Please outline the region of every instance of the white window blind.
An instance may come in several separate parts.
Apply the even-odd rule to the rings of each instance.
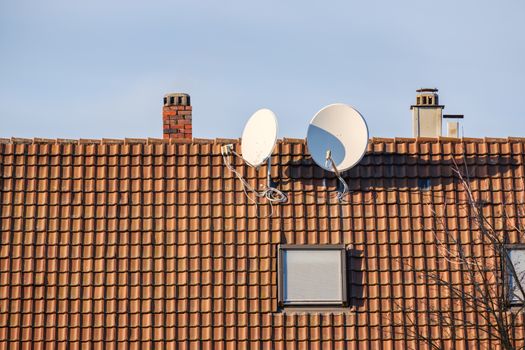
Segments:
[[[520,249],[510,249],[509,252],[510,263],[514,269],[517,274],[513,274],[512,271],[511,266],[507,266],[507,272],[509,284],[509,300],[511,304],[521,304],[525,301],[525,297],[522,293],[519,286],[520,284],[524,290],[525,288],[525,248]]]
[[[281,300],[285,305],[300,304],[340,304],[344,303],[346,299],[345,276],[345,250],[339,246],[335,248],[323,248],[323,246],[312,248],[307,248],[295,245],[292,249],[285,246],[281,250],[280,256],[281,262],[280,280],[282,284],[281,289]]]

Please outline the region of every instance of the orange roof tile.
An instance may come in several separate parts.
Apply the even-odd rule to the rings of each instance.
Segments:
[[[525,139],[373,138],[361,163],[344,174],[350,187],[349,204],[339,204],[332,194],[337,185],[336,177],[313,164],[303,139],[280,139],[272,158],[272,177],[288,196],[288,202],[274,205],[273,217],[265,217],[271,207],[263,202],[258,209],[247,201],[237,180],[222,164],[220,145],[239,141],[227,139],[186,141],[173,139],[76,140],[0,139],[0,343],[2,348],[22,348],[31,343],[61,348],[102,347],[206,349],[266,348],[401,348],[424,346],[408,335],[407,324],[392,324],[393,317],[406,322],[406,317],[395,308],[395,302],[421,307],[415,323],[437,333],[443,347],[494,346],[495,340],[460,329],[453,337],[428,322],[428,309],[453,302],[450,296],[419,279],[418,271],[446,271],[452,284],[468,285],[454,266],[438,258],[432,209],[441,216],[449,229],[470,243],[471,221],[463,205],[465,194],[458,185],[451,167],[454,162],[468,167],[472,187],[478,197],[490,203],[487,215],[493,221],[503,218],[502,205],[510,208],[511,219],[516,218],[515,206],[525,202],[524,162]],[[277,245],[282,244],[346,244],[349,248],[349,309],[309,312],[282,312],[277,303]],[[252,184],[264,184],[266,171],[247,168],[237,160],[235,164]],[[429,179],[429,189],[420,189],[421,178]],[[472,245],[473,254],[484,254],[482,246]],[[465,311],[460,317],[476,317]],[[523,343],[523,331],[515,337]]]

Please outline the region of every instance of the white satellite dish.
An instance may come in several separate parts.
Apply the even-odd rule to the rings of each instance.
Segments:
[[[242,135],[241,144],[242,158],[248,165],[257,168],[267,160],[266,174],[267,184],[260,190],[255,187],[248,182],[241,173],[237,171],[230,161],[230,156],[241,157],[240,155],[235,152],[233,144],[228,144],[221,147],[221,152],[225,166],[241,181],[243,191],[249,201],[257,206],[260,199],[264,198],[270,202],[270,211],[269,216],[273,216],[273,208],[272,203],[281,203],[287,201],[287,197],[284,193],[277,189],[271,178],[271,161],[270,157],[274,149],[277,139],[277,130],[278,128],[276,115],[270,109],[260,109],[251,116],[246,124]]]
[[[246,124],[242,135],[241,146],[241,151],[243,159],[252,167],[258,167],[266,161],[271,155],[275,146],[278,128],[276,115],[270,109],[258,109],[250,118]]]
[[[345,104],[338,103],[329,105],[323,108],[314,116],[309,125],[307,133],[307,144],[308,150],[316,164],[326,170],[334,172],[341,172],[351,168],[357,164],[361,160],[365,153],[367,148],[369,135],[366,121],[358,111],[352,107]]]

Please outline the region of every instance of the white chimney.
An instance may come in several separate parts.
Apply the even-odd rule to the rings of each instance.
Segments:
[[[417,89],[416,104],[411,106],[413,127],[413,137],[438,137],[442,135],[442,120],[443,116],[442,113],[444,106],[439,104],[438,89],[421,88],[423,89]]]
[[[452,119],[452,121],[447,121],[447,136],[449,137],[458,138],[459,136],[459,119],[463,119],[465,117],[462,115],[458,115],[460,114],[451,115],[453,114],[447,115],[443,115],[443,118],[448,119]]]
[[[447,136],[450,137],[454,138],[458,138],[458,136],[459,122],[449,122],[451,121],[447,122]]]

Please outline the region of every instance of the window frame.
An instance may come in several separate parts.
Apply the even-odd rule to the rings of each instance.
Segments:
[[[504,289],[503,287],[504,295],[504,299],[509,307],[514,307],[521,306],[525,305],[525,295],[523,301],[514,301],[511,292],[511,281],[513,276],[509,272],[508,263],[512,263],[512,260],[510,256],[511,251],[516,250],[521,250],[525,251],[525,244],[508,244],[504,246],[505,256],[501,258],[505,259],[505,261],[502,263],[504,279]],[[521,288],[525,289],[525,285]],[[506,261],[508,256],[509,261]]]
[[[347,276],[348,272],[347,267],[347,255],[346,246],[343,244],[314,244],[306,244],[302,245],[294,244],[279,244],[278,247],[277,261],[278,269],[278,302],[281,307],[294,306],[332,306],[347,306],[348,301],[347,286]],[[341,258],[341,277],[342,299],[338,301],[329,300],[325,301],[321,300],[303,301],[288,301],[284,300],[284,278],[283,274],[284,270],[284,260],[283,253],[290,250],[300,250],[304,251],[319,250],[339,251]]]

